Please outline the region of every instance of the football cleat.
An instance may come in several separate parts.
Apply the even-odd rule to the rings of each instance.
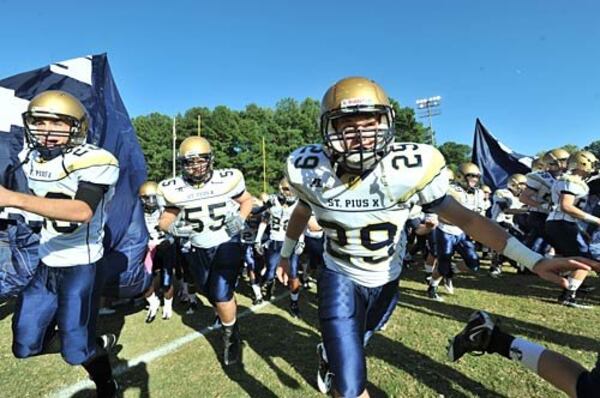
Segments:
[[[452,339],[450,339],[447,353],[449,360],[454,362],[459,360],[464,354],[468,353],[483,354],[489,346],[492,334],[495,324],[490,315],[483,311],[477,311],[472,313],[467,324],[463,330]]]
[[[272,301],[274,298],[273,294],[274,288],[274,281],[270,281],[265,284],[265,289],[264,300],[267,301]]]
[[[431,284],[428,288],[427,293],[428,297],[435,301],[442,302],[445,300],[438,294],[436,286],[431,286]]]
[[[290,300],[290,304],[289,309],[290,314],[295,318],[299,318],[300,316],[300,312],[298,300]]]
[[[499,278],[502,272],[500,267],[496,266],[492,266],[490,269],[490,276],[494,278]]]
[[[448,294],[454,294],[454,289],[453,282],[452,278],[446,277],[444,279],[444,287]]]
[[[325,348],[323,343],[319,343],[317,346],[317,352],[319,359],[319,366],[317,374],[317,385],[320,392],[324,394],[328,394],[331,391],[333,378],[334,374],[330,372],[328,360]]]
[[[234,325],[227,327],[223,327],[223,345],[224,343],[223,360],[224,364],[227,366],[234,364],[241,361],[241,356],[242,344],[237,321]]]
[[[561,293],[558,299],[559,304],[569,307],[573,308],[584,309],[591,309],[592,306],[584,304],[576,298],[576,291],[570,291],[566,289]]]
[[[186,309],[186,314],[189,315],[194,314],[195,312],[198,308],[198,303],[195,299],[191,299],[193,300],[190,300]]]
[[[96,341],[99,347],[106,351],[110,351],[116,344],[117,340],[117,336],[116,335],[111,333],[106,333],[108,334],[99,335],[101,336],[97,337]]]
[[[252,302],[253,305],[258,305],[263,303],[263,299],[262,297],[258,298],[255,297]]]

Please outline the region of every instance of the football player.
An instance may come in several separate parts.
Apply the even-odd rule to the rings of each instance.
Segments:
[[[13,318],[13,352],[16,357],[23,358],[44,353],[56,338],[60,340],[60,351],[65,361],[72,365],[82,365],[96,385],[98,397],[114,397],[117,390],[106,351],[96,343],[95,326],[99,293],[95,294],[96,265],[103,257],[103,232],[107,206],[112,197],[119,174],[119,163],[112,154],[86,142],[89,120],[85,108],[75,97],[63,91],[49,90],[34,96],[23,116],[25,131],[30,151],[24,168],[32,195],[13,192],[0,187],[0,207],[9,206],[40,215],[44,218],[39,249],[40,263],[32,280],[18,297]]]
[[[240,234],[244,227],[244,223],[252,208],[252,197],[246,190],[243,174],[238,169],[213,169],[213,154],[209,143],[204,137],[188,137],[180,144],[178,156],[182,166],[182,176],[165,180],[159,184],[159,196],[164,202],[165,209],[159,221],[160,228],[177,236],[189,235],[192,247],[186,255],[196,282],[196,288],[207,297],[214,307],[223,327],[223,364],[230,365],[239,362],[241,358],[241,341],[236,317],[237,309],[234,293],[237,277],[242,264],[242,256]]]
[[[518,228],[514,221],[514,215],[519,214],[524,214],[526,210],[523,208],[523,204],[519,199],[520,194],[526,188],[527,177],[518,173],[510,176],[507,180],[507,187],[502,189],[497,189],[494,193],[493,198],[492,215],[492,219],[504,228],[511,234],[522,239],[522,233]],[[491,277],[499,277],[502,271],[502,264],[504,260],[503,256],[498,254],[493,257],[490,273]]]
[[[164,289],[163,302],[162,319],[166,320],[172,318],[172,311],[174,291],[173,277],[176,259],[174,240],[172,237],[167,237],[163,231],[159,228],[158,224],[162,211],[158,203],[157,195],[158,193],[158,183],[151,181],[147,181],[139,188],[139,195],[143,205],[145,221],[150,237],[148,248],[147,262],[150,267],[150,272],[156,275],[154,282],[144,295],[148,303],[148,312],[145,321],[147,324],[153,322],[160,306],[160,299],[155,292],[156,288]]]
[[[244,262],[247,269],[251,287],[253,294],[253,304],[256,305],[263,302],[263,298],[260,283],[260,270],[262,269],[263,257],[259,254],[255,248],[255,243],[259,227],[261,223],[262,219],[263,202],[257,198],[253,198],[253,205],[252,210],[246,221],[246,226],[242,233],[241,238],[244,256]]]
[[[569,153],[561,148],[556,148],[546,153],[542,158],[536,159],[532,165],[532,172],[527,175],[527,185],[520,196],[520,200],[529,207],[529,212],[527,220],[529,230],[525,238],[525,244],[533,250],[543,255],[545,255],[549,248],[548,241],[545,231],[545,224],[552,207],[552,196],[551,192],[553,183],[563,174],[566,169],[567,161],[569,157]]]
[[[588,224],[600,225],[600,219],[582,210],[584,208],[589,191],[585,179],[598,169],[598,160],[593,153],[586,151],[577,151],[568,158],[567,167],[569,173],[560,177],[552,186],[552,196],[553,208],[546,221],[545,230],[549,242],[554,248],[558,256],[576,256],[591,257],[588,245],[581,232],[577,223],[581,221]],[[588,272],[584,270],[578,270],[569,276],[569,284],[558,299],[561,304],[572,307],[583,308],[587,307],[578,302],[576,293],[586,277]]]
[[[473,271],[479,271],[480,261],[474,243],[461,228],[442,218],[441,218],[435,234],[435,241],[437,260],[437,268],[432,274],[427,293],[429,297],[437,301],[444,301],[437,291],[439,283],[444,279],[446,289],[450,294],[454,294],[453,281],[452,255],[457,251],[469,269]],[[478,166],[472,163],[464,163],[459,166],[455,185],[451,184],[448,192],[459,203],[466,208],[481,214],[485,206],[483,191],[478,187],[481,174]]]
[[[290,184],[286,178],[282,178],[280,181],[277,195],[271,195],[266,203],[266,216],[259,228],[257,235],[255,244],[257,248],[262,247],[262,237],[268,225],[269,229],[269,242],[265,252],[265,259],[266,271],[264,276],[265,294],[265,300],[271,300],[273,296],[276,268],[280,258],[280,253],[290,217],[297,203],[297,197],[292,191]],[[291,270],[289,287],[290,293],[290,303],[289,310],[292,316],[296,317],[300,317],[299,303],[298,305],[301,284],[298,275],[299,254],[304,246],[302,237],[302,242],[297,247],[294,254],[290,257]]]
[[[306,230],[304,232],[305,254],[306,259],[302,266],[303,270],[302,279],[302,285],[304,289],[310,289],[310,284],[311,274],[314,275],[322,269],[323,265],[323,253],[324,235],[322,227],[318,223],[314,215],[308,221]]]
[[[397,301],[398,285],[404,249],[401,236],[412,205],[419,204],[427,211],[432,211],[492,248],[523,263],[547,279],[567,284],[557,273],[567,268],[590,268],[584,263],[567,259],[546,259],[526,248],[494,223],[463,207],[451,195],[446,195],[448,183],[443,156],[433,146],[409,143],[394,143],[394,112],[387,95],[379,85],[365,78],[351,77],[335,83],[325,94],[321,103],[320,124],[324,145],[308,145],[295,150],[287,160],[287,173],[290,183],[300,198],[290,220],[281,252],[281,259],[277,272],[279,280],[286,284],[290,273],[289,259],[313,211],[326,236],[324,256],[325,267],[318,280],[318,314],[323,342],[318,345],[319,363],[317,382],[321,392],[329,392],[332,386],[336,396],[369,396],[366,387],[366,365],[364,347],[370,336],[384,324],[391,314]]]

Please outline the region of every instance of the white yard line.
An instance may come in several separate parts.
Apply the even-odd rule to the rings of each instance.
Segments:
[[[172,341],[151,351],[142,354],[113,369],[113,375],[118,376],[137,366],[138,364],[143,363],[147,364],[161,358],[174,352],[193,341],[206,336],[210,332],[221,328],[209,326],[202,329],[203,330],[193,332]],[[95,388],[94,383],[90,379],[85,379],[47,395],[53,398],[70,398],[79,391],[90,388]],[[269,302],[265,302],[253,306],[245,310],[238,314],[238,319],[249,315],[266,306],[272,304]],[[274,302],[290,295],[286,292],[275,297]]]

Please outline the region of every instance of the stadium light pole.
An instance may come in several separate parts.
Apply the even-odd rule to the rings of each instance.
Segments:
[[[436,116],[442,113],[440,108],[442,97],[440,96],[433,96],[433,97],[418,99],[416,101],[417,111],[419,118],[428,118],[429,122],[429,126],[430,134],[431,145],[435,145],[435,135],[432,124],[432,117]]]

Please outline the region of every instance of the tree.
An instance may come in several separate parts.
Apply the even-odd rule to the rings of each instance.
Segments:
[[[141,116],[131,119],[134,126],[143,151],[145,155],[148,171],[148,176],[149,180],[157,182],[171,175],[171,166],[172,158],[171,154],[172,142],[172,119],[168,116],[158,113],[153,113],[145,116]]]
[[[446,160],[447,164],[451,165],[451,168],[456,169],[460,164],[471,161],[471,147],[468,145],[456,143],[457,142],[448,141],[443,144],[438,148],[443,155]]]
[[[399,142],[409,142],[424,143],[429,142],[428,134],[429,135],[428,129],[424,127],[421,123],[416,120],[414,109],[407,107],[401,107],[397,100],[390,98],[390,103],[396,115],[396,124],[395,128],[396,132],[396,140]]]
[[[584,148],[584,149],[593,153],[594,153],[595,156],[600,159],[600,140],[595,140],[597,141],[594,141],[585,147]]]

